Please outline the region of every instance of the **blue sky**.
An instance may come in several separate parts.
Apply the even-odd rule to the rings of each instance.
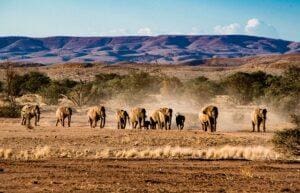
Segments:
[[[63,35],[82,36],[108,36],[133,35],[187,34],[200,35],[203,34],[241,34],[254,35],[285,39],[289,40],[300,41],[300,0],[186,0],[48,0],[0,0],[0,36],[13,35],[17,35],[39,37]]]

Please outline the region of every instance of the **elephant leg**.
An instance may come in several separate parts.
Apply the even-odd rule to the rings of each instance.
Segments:
[[[103,119],[101,118],[98,120],[100,121],[99,126],[101,128],[103,128]]]
[[[26,120],[24,116],[22,118],[21,125],[25,125],[26,124]]]
[[[57,119],[56,124],[57,127],[59,122],[60,122],[59,119]]]
[[[214,128],[214,132],[216,132],[217,128],[217,122],[215,120]]]
[[[135,129],[136,129],[138,122],[136,121],[134,122],[132,122],[132,128]]]
[[[35,114],[35,126],[37,126],[37,121],[38,123],[37,117]]]
[[[260,126],[261,122],[259,121],[257,124],[257,131],[260,132]]]
[[[120,129],[120,121],[118,121],[117,125],[117,129]]]
[[[92,128],[92,124],[93,122],[91,118],[89,118],[90,127]]]
[[[255,124],[252,120],[252,132],[255,132]]]
[[[28,115],[26,118],[26,127],[29,128],[30,128],[31,124],[30,123],[30,117]]]
[[[72,126],[71,125],[71,116],[69,114],[68,119],[68,127]]]
[[[65,124],[65,118],[62,118],[61,120],[61,124],[64,128]]]
[[[105,118],[106,117],[102,118],[101,117],[100,128],[104,128],[105,124]]]

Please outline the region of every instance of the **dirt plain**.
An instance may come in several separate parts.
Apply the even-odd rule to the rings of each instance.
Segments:
[[[213,147],[217,149],[225,146],[234,147],[262,147],[272,149],[271,139],[274,131],[290,125],[285,122],[271,120],[276,116],[270,116],[267,133],[252,133],[250,125],[243,123],[237,124],[236,128],[226,124],[226,119],[220,119],[218,132],[213,134],[201,131],[197,125],[188,124],[182,132],[175,129],[170,131],[154,130],[133,130],[128,128],[124,130],[117,130],[114,118],[114,110],[109,108],[107,123],[105,129],[95,128],[90,128],[87,121],[85,108],[77,110],[73,117],[73,122],[70,128],[55,127],[54,107],[44,107],[41,119],[40,126],[28,129],[20,125],[20,119],[0,119],[0,151],[9,150],[8,156],[0,158],[0,192],[300,192],[300,163],[296,161],[286,161],[270,159],[256,160],[251,161],[243,158],[233,159],[218,159],[202,158],[191,156],[173,156],[172,152],[158,157],[141,157],[130,153],[133,148],[137,150],[168,148],[180,148],[207,149]],[[15,156],[14,154],[26,151],[29,153],[41,146],[43,156],[37,157]],[[109,154],[105,156],[97,156],[97,150],[122,151],[129,153],[123,156],[118,156]]]

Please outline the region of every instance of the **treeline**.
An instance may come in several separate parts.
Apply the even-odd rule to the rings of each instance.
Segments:
[[[208,102],[217,95],[227,95],[238,104],[249,104],[257,101],[272,105],[282,111],[287,111],[291,112],[299,109],[300,91],[300,67],[290,67],[280,76],[268,74],[261,71],[251,73],[239,72],[235,73],[217,81],[214,81],[202,76],[183,82],[175,77],[170,77],[163,75],[152,75],[145,72],[132,72],[127,75],[109,74],[99,74],[95,76],[94,80],[90,82],[69,80],[70,79],[57,80],[53,80],[43,73],[37,72],[32,72],[22,75],[16,74],[11,69],[6,72],[5,82],[0,82],[0,92],[4,93],[7,98],[13,102],[14,98],[26,94],[33,93],[41,95],[47,104],[57,104],[59,99],[64,97],[69,99],[79,106],[87,104],[97,104],[104,101],[117,98],[129,105],[136,105],[144,102],[154,95],[161,94],[164,96],[177,97],[183,100],[194,100],[200,104]]]

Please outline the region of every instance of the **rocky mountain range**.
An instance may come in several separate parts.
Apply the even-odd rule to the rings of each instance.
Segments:
[[[144,63],[153,63],[172,64],[183,63],[212,58],[234,58],[248,56],[280,54],[291,54],[300,53],[300,42],[296,42],[283,40],[260,37],[240,35],[202,35],[198,36],[178,35],[163,35],[159,36],[132,36],[110,37],[68,37],[62,36],[41,38],[23,37],[0,37],[0,61],[28,62],[48,64],[56,63],[75,62],[94,62],[117,63],[127,62]]]

